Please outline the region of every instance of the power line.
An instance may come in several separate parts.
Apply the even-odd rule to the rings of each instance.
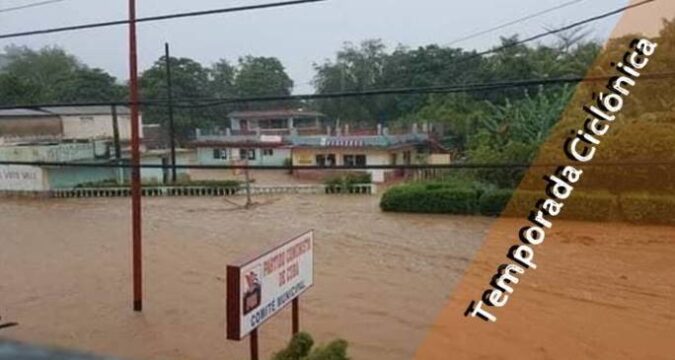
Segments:
[[[450,46],[460,42],[475,38],[492,32],[498,30],[526,21],[551,12],[576,4],[586,0],[574,0],[559,5],[557,6],[540,11],[497,26],[468,35],[458,38],[448,43],[447,46]]]
[[[591,22],[593,22],[616,15],[628,10],[642,6],[657,0],[645,0],[641,2],[627,6],[580,21],[574,23],[557,29],[549,30],[543,33],[538,34],[519,41],[481,52],[476,53],[467,58],[462,60],[467,60],[475,57],[479,57],[497,52],[536,40],[581,26]]]
[[[452,85],[380,89],[361,91],[338,92],[318,94],[304,94],[284,96],[222,98],[178,98],[174,99],[177,108],[187,108],[210,107],[231,104],[258,102],[303,100],[310,100],[385,95],[405,95],[443,93],[453,93],[502,90],[508,88],[515,88],[554,85],[574,84],[575,83],[609,81],[612,76],[600,76],[596,77],[573,77],[538,79],[515,80],[509,81],[465,84],[460,86]],[[0,106],[0,110],[70,107],[109,106],[127,106],[132,104],[127,101],[98,101],[92,102],[28,104],[8,105]],[[641,80],[661,81],[675,77],[675,72],[667,72],[663,73],[657,73],[641,74]],[[148,99],[139,101],[138,105],[149,106],[166,106],[168,99]]]
[[[254,10],[291,6],[312,3],[327,1],[328,0],[295,0],[291,1],[252,5],[190,12],[178,13],[140,18],[136,19],[136,23],[145,22],[151,22],[158,21],[181,18],[211,15]],[[72,31],[96,28],[115,26],[129,24],[130,20],[117,20],[113,21],[86,24],[61,27],[4,34],[0,34],[0,39],[5,39],[54,33]]]
[[[432,165],[428,164],[410,165],[386,165],[346,166],[327,167],[319,166],[259,165],[176,165],[176,169],[215,170],[243,170],[247,169],[254,170],[329,170],[410,170],[433,169],[508,169],[547,168],[571,165],[582,167],[664,166],[675,166],[675,161],[622,161],[586,163],[582,164],[565,161],[558,163],[459,163]],[[128,169],[132,168],[149,169],[170,169],[173,165],[153,164],[145,164],[133,165],[125,161],[110,160],[110,162],[104,163],[78,162],[10,161],[0,161],[0,165],[29,166],[56,167],[89,168],[121,168]]]
[[[66,1],[67,0],[48,0],[44,1],[41,1],[18,6],[0,9],[0,13],[4,13],[9,12],[16,11],[24,9],[37,7]]]

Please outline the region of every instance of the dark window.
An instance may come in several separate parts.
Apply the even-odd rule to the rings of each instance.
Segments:
[[[261,129],[286,129],[288,126],[288,119],[260,119],[262,120],[258,120],[258,127]]]
[[[218,159],[227,160],[228,156],[228,152],[227,149],[213,149],[213,159]]]
[[[299,128],[313,128],[317,126],[315,118],[297,118],[295,119],[294,120],[294,127]]]
[[[332,167],[336,166],[336,158],[335,154],[318,154],[320,155],[316,155],[316,162],[317,166],[322,167]]]
[[[263,149],[262,151],[262,155],[265,156],[274,156],[274,152],[273,149]]]
[[[256,160],[256,153],[255,149],[240,149],[240,160]]]
[[[343,159],[344,163],[345,166],[356,167],[365,167],[367,162],[366,157],[366,155],[344,155]]]

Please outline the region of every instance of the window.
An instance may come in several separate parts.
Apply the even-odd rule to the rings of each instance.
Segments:
[[[317,166],[322,167],[332,167],[336,166],[336,158],[335,154],[318,154],[320,155],[316,155],[316,162]]]
[[[366,165],[366,155],[344,155],[343,159],[344,163],[345,166],[356,167],[365,167]]]
[[[228,150],[226,149],[213,149],[213,159],[227,160],[228,158]]]
[[[240,149],[240,159],[243,160],[256,160],[256,153],[255,149]]]
[[[273,149],[264,149],[262,150],[262,154],[263,156],[267,156],[269,157],[274,156],[274,152]]]
[[[262,120],[258,120],[258,127],[261,129],[284,129],[288,128],[288,119],[260,119]]]
[[[294,127],[299,128],[313,128],[317,127],[317,122],[315,118],[298,118],[294,119]]]

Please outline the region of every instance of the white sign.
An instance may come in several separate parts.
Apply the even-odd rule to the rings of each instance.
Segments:
[[[43,174],[42,169],[38,167],[19,165],[0,165],[0,190],[5,191],[44,191]]]
[[[293,301],[313,285],[313,232],[311,231],[278,246],[262,255],[248,260],[236,265],[227,266],[227,338],[231,340],[240,340],[246,336]]]
[[[283,140],[282,136],[270,135],[261,135],[260,140],[261,138],[261,142],[266,143],[281,143],[284,141]]]

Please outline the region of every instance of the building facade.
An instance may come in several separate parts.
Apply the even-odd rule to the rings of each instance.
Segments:
[[[276,135],[307,134],[316,134],[322,131],[324,115],[318,112],[302,110],[249,111],[232,112],[228,116],[230,123],[231,130],[234,135],[259,134]]]

